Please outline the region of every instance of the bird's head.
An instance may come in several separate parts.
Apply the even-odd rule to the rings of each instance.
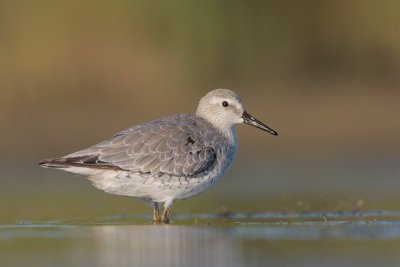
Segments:
[[[216,127],[224,131],[228,130],[237,124],[243,123],[251,125],[268,132],[273,135],[277,135],[278,133],[251,115],[245,110],[244,105],[239,96],[234,92],[228,89],[216,89],[206,94],[200,101],[195,115],[202,117]]]

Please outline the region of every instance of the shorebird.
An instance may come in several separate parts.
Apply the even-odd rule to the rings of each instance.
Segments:
[[[237,153],[238,143],[234,125],[244,123],[254,126],[273,135],[278,133],[245,111],[244,105],[239,96],[234,92],[228,89],[216,89],[205,95],[200,101],[195,115],[181,114],[151,121],[129,128],[98,144],[60,158],[44,160],[40,163],[40,167],[55,168],[87,176],[94,186],[108,193],[134,197],[153,203],[153,222],[159,222],[168,223],[171,207],[174,201],[188,198],[203,192],[223,176],[233,161]],[[159,203],[164,203],[164,210],[160,217],[159,210]]]

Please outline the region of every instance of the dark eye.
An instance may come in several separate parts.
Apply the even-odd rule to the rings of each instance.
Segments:
[[[223,101],[222,104],[223,107],[228,107],[229,105],[227,101]]]

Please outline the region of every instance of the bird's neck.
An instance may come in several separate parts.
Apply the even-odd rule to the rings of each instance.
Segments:
[[[236,133],[235,128],[234,126],[231,126],[228,131],[226,131],[225,135],[229,140],[232,144],[237,145],[238,142]]]
[[[225,120],[218,119],[218,117],[201,116],[204,114],[197,112],[196,116],[200,117],[209,123],[215,128],[224,136],[228,139],[229,142],[233,144],[237,144],[237,139],[235,129],[235,124],[227,124],[227,121]]]
[[[237,145],[238,142],[236,133],[235,129],[235,125],[226,126],[224,127],[220,125],[214,125],[215,128],[228,140],[231,145]]]

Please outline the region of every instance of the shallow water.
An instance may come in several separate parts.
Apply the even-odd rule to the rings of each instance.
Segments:
[[[64,219],[49,221],[24,221],[0,225],[0,256],[3,266],[379,266],[400,266],[400,212],[349,212],[347,213],[315,213],[289,214],[273,213],[251,214],[212,214],[178,215],[170,225],[153,225],[147,216],[98,218],[93,219]]]
[[[76,267],[107,266],[234,266],[356,266],[390,266],[400,266],[400,211],[398,190],[399,185],[399,167],[374,169],[363,168],[359,171],[326,169],[324,164],[319,173],[314,166],[312,175],[300,168],[286,169],[281,166],[269,167],[257,176],[257,168],[243,169],[239,168],[206,193],[190,200],[178,202],[174,205],[171,225],[152,225],[151,220],[151,208],[129,198],[109,195],[94,188],[87,180],[65,173],[39,169],[35,172],[30,169],[16,173],[0,169],[2,184],[0,191],[0,266],[72,266]],[[200,213],[204,211],[215,213]]]

